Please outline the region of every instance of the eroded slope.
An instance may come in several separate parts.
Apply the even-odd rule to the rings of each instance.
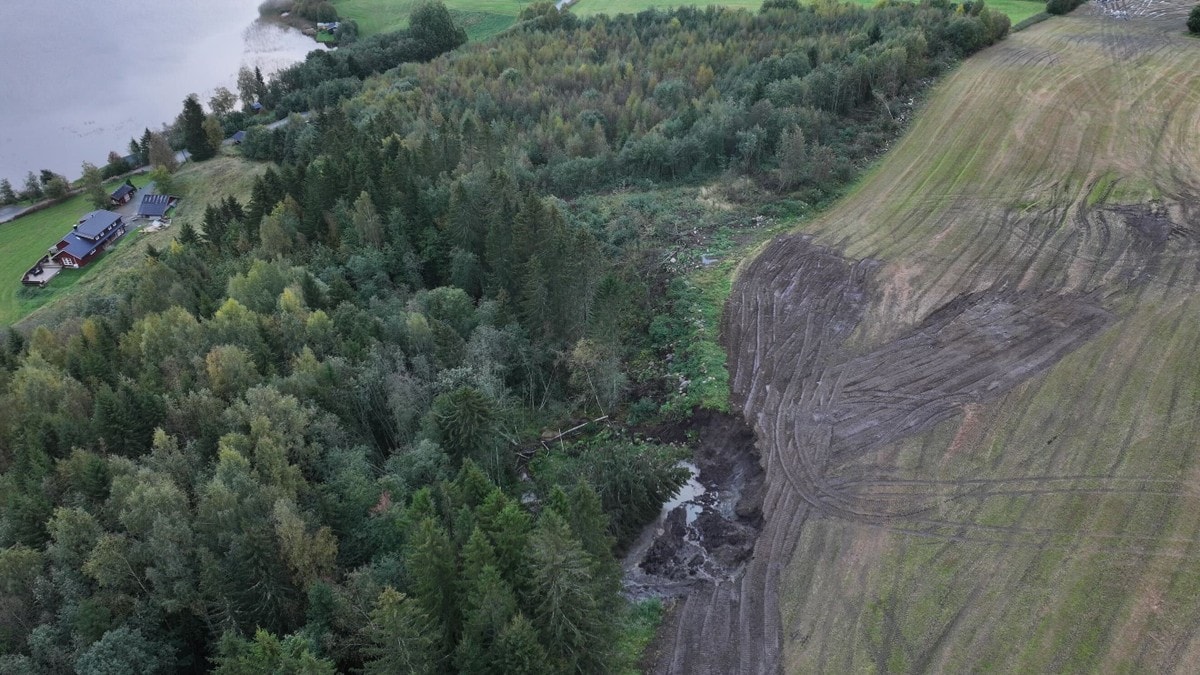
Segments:
[[[1034,671],[1193,670],[1199,654],[1200,602],[1200,467],[1195,460],[1200,404],[1200,77],[1195,70],[1200,44],[1183,35],[1185,3],[1103,3],[1039,25],[972,59],[942,85],[913,129],[858,192],[803,234],[779,238],[741,273],[727,309],[725,330],[735,400],[757,432],[767,478],[764,530],[742,577],[693,594],[681,610],[659,669],[663,672],[822,672],[993,669]]]

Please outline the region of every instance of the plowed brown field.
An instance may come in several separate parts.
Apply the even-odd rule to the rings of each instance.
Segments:
[[[767,479],[765,527],[741,577],[690,595],[669,628],[657,670],[670,673],[949,672],[1200,672],[1200,115],[1200,42],[1183,34],[1187,3],[1169,1],[1094,3],[1013,36],[970,60],[939,86],[914,127],[853,195],[803,232],[778,238],[740,272],[726,310],[724,328],[734,402],[756,431]]]

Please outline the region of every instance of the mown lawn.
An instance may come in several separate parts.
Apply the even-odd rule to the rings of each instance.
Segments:
[[[521,9],[530,3],[514,0],[446,0],[446,4],[456,22],[465,28],[470,39],[474,41],[485,39],[502,31],[513,24]],[[409,15],[417,0],[333,0],[340,16],[354,20],[358,23],[361,34],[368,35],[398,30],[407,27]]]
[[[50,208],[24,216],[0,226],[0,326],[11,324],[34,309],[56,297],[79,281],[82,276],[93,274],[104,266],[104,258],[82,270],[65,270],[43,291],[34,293],[22,292],[20,277],[66,233],[77,219],[92,210],[85,196],[78,195]],[[134,176],[132,182],[140,187],[147,181],[146,176]],[[106,189],[112,190],[123,181],[116,180],[106,184]]]

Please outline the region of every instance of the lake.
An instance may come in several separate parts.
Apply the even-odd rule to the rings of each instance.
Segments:
[[[5,28],[0,44],[0,178],[8,177],[19,191],[27,171],[47,168],[75,179],[84,160],[103,166],[111,149],[128,155],[129,139],[140,138],[145,127],[156,130],[179,115],[184,97],[197,92],[205,106],[215,87],[225,86],[236,93],[236,73],[241,66],[260,67],[265,75],[303,59],[307,52],[322,47],[296,30],[259,21],[258,0],[43,0],[32,2],[0,1],[0,22]]]

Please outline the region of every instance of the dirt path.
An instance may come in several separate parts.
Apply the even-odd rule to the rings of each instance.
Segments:
[[[656,666],[660,673],[704,673],[1015,670],[1023,671],[1192,670],[1200,647],[1200,532],[1189,512],[1200,506],[1200,475],[1193,447],[1200,419],[1200,159],[1200,44],[1182,35],[1185,3],[1141,1],[1098,5],[1039,25],[972,59],[941,86],[912,130],[861,189],[803,235],[782,236],[741,272],[730,299],[724,325],[734,400],[755,430],[766,475],[765,526],[742,577],[692,593],[675,617]]]

